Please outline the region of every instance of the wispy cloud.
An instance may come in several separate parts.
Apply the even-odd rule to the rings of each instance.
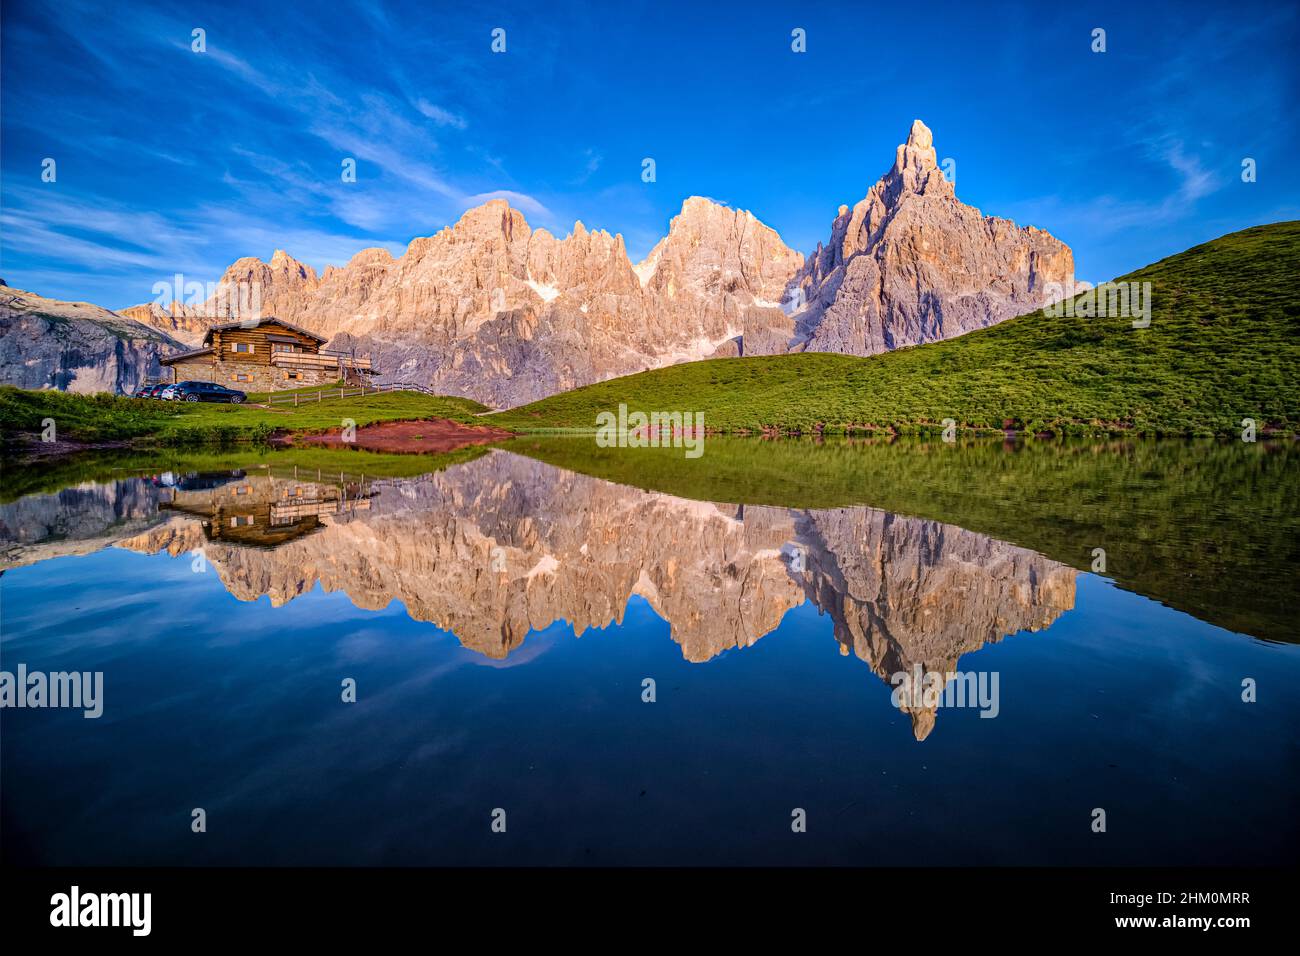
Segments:
[[[1213,173],[1205,169],[1198,157],[1186,154],[1182,141],[1172,142],[1165,152],[1165,159],[1169,166],[1182,178],[1174,201],[1181,202],[1185,208],[1189,208],[1197,200],[1215,191],[1221,184]]]
[[[0,214],[7,252],[35,253],[45,264],[25,272],[21,284],[41,294],[54,294],[34,284],[32,279],[118,288],[117,296],[100,304],[116,309],[150,300],[154,283],[171,279],[177,272],[202,283],[215,280],[233,258],[226,249],[244,249],[242,254],[269,257],[275,248],[285,248],[318,269],[328,262],[343,263],[364,247],[379,245],[399,254],[405,243],[377,242],[361,234],[299,227],[248,216],[241,208],[206,204],[189,211],[184,217],[172,217],[54,191],[44,195],[35,189],[21,188],[10,191],[10,204]],[[58,257],[46,256],[51,249],[58,250]],[[82,298],[77,294],[62,293],[64,297]]]
[[[468,124],[465,118],[451,111],[434,104],[423,98],[418,98],[414,104],[417,110],[427,118],[432,120],[440,126],[448,126],[462,130],[466,128]]]
[[[578,176],[571,181],[572,185],[585,185],[603,164],[604,156],[589,147],[583,154],[583,167]]]
[[[157,161],[191,173],[156,178],[132,197],[107,172],[73,180],[61,161],[61,181],[41,191],[4,182],[5,270],[13,276],[65,277],[79,289],[90,272],[119,278],[117,306],[129,304],[160,276],[182,271],[209,282],[234,258],[283,248],[317,268],[346,261],[363,248],[379,245],[399,254],[413,236],[432,233],[478,203],[501,197],[545,223],[556,221],[549,205],[509,177],[500,158],[463,139],[470,118],[438,95],[405,81],[393,88],[365,64],[382,60],[327,55],[334,37],[307,25],[288,48],[256,27],[232,33],[218,16],[177,18],[157,10],[108,20],[103,10],[71,0],[51,21],[17,24],[17,35],[79,51],[80,59],[92,58],[104,78],[104,88],[140,88],[140,73],[164,66],[169,78],[148,95],[159,102],[171,99],[169,86],[190,88],[184,109],[167,117],[165,144],[140,134],[150,127],[98,129],[108,106],[88,89],[59,109],[71,122],[42,135],[65,141],[60,157],[92,147],[108,156],[136,155],[135,176]],[[442,136],[457,136],[457,151],[472,147],[490,159],[457,173],[446,169]],[[40,88],[27,87],[19,104],[33,129],[42,110]],[[371,4],[361,24],[375,30],[392,22],[391,10]],[[189,21],[206,24],[206,51],[192,51]],[[149,108],[140,102],[119,114],[128,125]],[[11,124],[11,73],[6,62],[6,128]],[[344,160],[355,160],[355,182],[342,176]],[[445,93],[447,75],[435,85]],[[360,39],[375,42],[381,31]]]

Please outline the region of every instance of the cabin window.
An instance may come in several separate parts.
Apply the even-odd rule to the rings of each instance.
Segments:
[[[286,370],[283,377],[287,380],[302,380],[304,376],[302,372],[298,371],[290,371]]]
[[[237,515],[230,518],[230,526],[234,528],[242,526],[252,526],[254,523],[254,516],[250,515],[240,516]]]
[[[303,350],[302,346],[298,345],[283,343],[275,343],[273,346],[273,350],[279,352],[286,352],[301,353]]]
[[[234,373],[230,376],[230,380],[236,382],[252,382],[252,377],[251,373]]]
[[[255,353],[255,344],[251,343],[237,342],[233,342],[231,345],[231,351],[238,353]]]

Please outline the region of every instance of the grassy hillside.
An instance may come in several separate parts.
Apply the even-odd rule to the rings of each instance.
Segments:
[[[0,434],[8,444],[23,434],[40,433],[44,419],[54,419],[57,439],[91,442],[142,440],[168,445],[264,439],[277,430],[310,432],[339,427],[347,417],[361,426],[379,421],[445,418],[483,425],[484,420],[475,416],[486,408],[473,400],[453,397],[435,397],[413,392],[393,392],[346,399],[304,403],[300,406],[278,405],[273,408],[143,400],[100,394],[91,396],[52,391],[32,391],[0,386]],[[317,389],[304,390],[314,396]]]
[[[631,411],[704,411],[706,428],[724,431],[889,429],[901,432],[927,431],[950,417],[966,428],[1000,429],[1007,423],[1034,433],[1236,434],[1244,417],[1294,434],[1300,427],[1300,265],[1300,221],[1247,229],[1193,248],[1125,276],[1121,281],[1151,282],[1151,327],[1134,330],[1130,318],[1053,317],[1038,311],[959,338],[866,358],[816,354],[712,360],[675,366],[599,383],[489,417],[491,423],[519,430],[594,429],[597,414],[626,403]]]

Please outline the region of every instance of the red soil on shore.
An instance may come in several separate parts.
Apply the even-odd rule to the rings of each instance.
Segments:
[[[386,453],[441,453],[472,445],[486,444],[513,437],[511,432],[488,426],[469,426],[443,418],[412,421],[396,421],[373,423],[356,429],[354,442],[344,442],[341,428],[332,429],[328,432],[285,436],[275,441],[288,445],[312,445],[353,448]]]

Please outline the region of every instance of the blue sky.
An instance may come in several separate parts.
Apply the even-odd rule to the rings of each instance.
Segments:
[[[687,195],[701,194],[751,211],[804,253],[826,238],[838,205],[857,201],[888,166],[914,117],[931,126],[939,156],[955,160],[957,196],[984,211],[1047,229],[1074,247],[1079,277],[1100,281],[1237,228],[1300,216],[1297,177],[1300,20],[1291,4],[1122,3],[1089,5],[793,3],[342,3],[56,3],[9,0],[4,4],[0,96],[0,277],[41,294],[120,307],[153,299],[153,285],[182,272],[187,280],[214,281],[234,258],[282,249],[320,269],[376,244],[399,254],[413,237],[432,234],[487,197],[505,196],[536,226],[566,235],[575,220],[623,234],[634,261],[649,251]],[[1241,182],[1242,158],[1257,160],[1258,181]],[[1106,29],[1107,52],[1090,51],[1095,27]],[[790,50],[794,28],[806,30],[807,53]],[[492,30],[506,30],[506,53],[491,52]],[[357,160],[357,182],[341,181],[345,157]],[[206,53],[191,51],[193,29],[206,30]],[[42,160],[57,161],[57,181],[42,182]],[[656,161],[657,182],[641,182],[645,157]]]

